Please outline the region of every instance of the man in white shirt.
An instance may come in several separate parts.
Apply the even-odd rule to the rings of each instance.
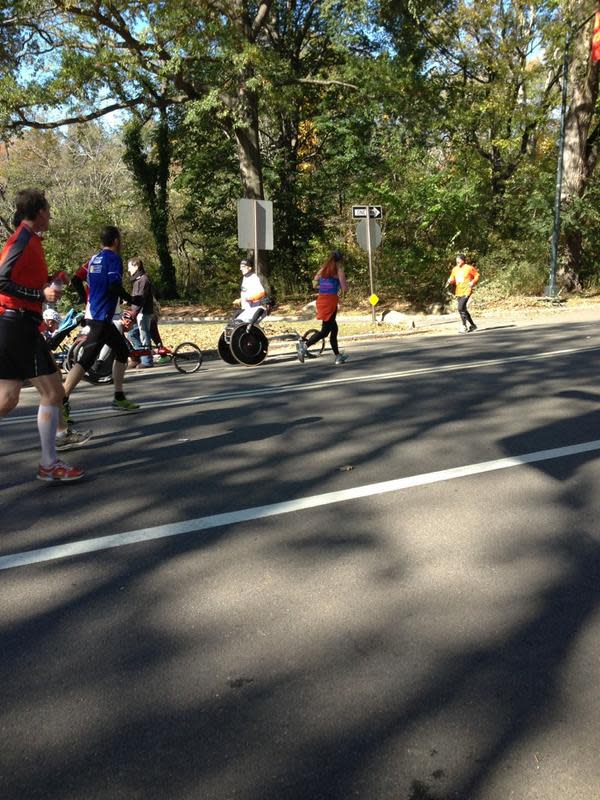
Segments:
[[[243,276],[241,287],[240,300],[241,312],[236,316],[236,320],[247,323],[252,321],[257,308],[263,305],[267,295],[258,275],[255,273],[252,259],[243,259],[240,263],[240,270]]]

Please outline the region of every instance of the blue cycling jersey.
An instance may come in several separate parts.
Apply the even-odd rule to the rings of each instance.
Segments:
[[[90,259],[87,279],[89,288],[88,311],[86,315],[89,319],[100,321],[111,321],[115,312],[119,298],[111,293],[110,288],[113,284],[122,284],[123,268],[121,257],[113,251],[108,249],[104,249]]]

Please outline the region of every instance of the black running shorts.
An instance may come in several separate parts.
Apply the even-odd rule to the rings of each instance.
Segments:
[[[116,361],[126,364],[128,360],[129,348],[125,339],[113,323],[86,319],[85,324],[90,328],[85,341],[81,346],[77,362],[86,370],[90,369],[98,357],[104,345],[109,346],[114,352]]]
[[[11,380],[25,380],[52,374],[57,371],[57,367],[45,340],[39,330],[40,320],[32,315],[9,316],[3,313],[0,317],[0,379]]]

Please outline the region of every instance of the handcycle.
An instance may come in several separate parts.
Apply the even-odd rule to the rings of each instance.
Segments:
[[[162,363],[171,363],[178,372],[186,374],[196,373],[200,368],[203,360],[202,350],[194,342],[182,342],[172,349],[164,346],[145,348],[135,348],[125,336],[129,349],[129,357],[135,359],[146,357],[158,357]],[[114,351],[106,344],[102,349],[93,365],[85,373],[85,379],[92,383],[112,383],[112,371],[114,360]],[[77,362],[80,351],[87,337],[87,332],[85,328],[76,338],[67,355],[66,368],[69,369]]]
[[[129,354],[130,358],[139,359],[148,356],[159,358],[159,364],[172,364],[179,373],[190,374],[197,372],[201,367],[203,360],[203,353],[199,346],[192,342],[186,342],[178,343],[173,349],[163,345],[146,348],[142,347],[140,348],[132,347]]]
[[[229,364],[242,364],[246,366],[255,366],[261,364],[268,355],[269,341],[294,341],[305,340],[317,332],[315,328],[305,332],[303,336],[296,332],[286,333],[274,336],[269,340],[259,324],[264,318],[270,314],[275,304],[271,301],[257,307],[250,321],[241,319],[239,315],[231,319],[221,334],[218,341],[218,352],[222,360]],[[321,338],[308,352],[308,358],[315,358],[323,352],[325,342]]]

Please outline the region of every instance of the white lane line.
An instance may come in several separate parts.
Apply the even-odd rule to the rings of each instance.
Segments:
[[[284,384],[271,387],[256,388],[193,396],[168,400],[149,401],[141,403],[141,410],[183,406],[198,404],[214,403],[251,397],[271,396],[299,392],[313,391],[318,389],[329,388],[335,385],[371,382],[399,379],[413,376],[475,369],[523,361],[550,359],[559,356],[571,355],[576,353],[600,350],[600,346],[573,348],[530,354],[525,354],[501,358],[483,360],[475,362],[459,362],[431,367],[423,367],[406,370],[355,376],[349,376],[313,382]],[[95,417],[110,410],[105,405],[85,410],[76,409],[77,418]],[[1,425],[12,425],[34,421],[37,417],[37,411],[35,415],[19,416],[3,420]],[[118,411],[112,412],[118,415]]]
[[[556,448],[402,478],[286,501],[198,518],[186,521],[137,530],[7,555],[0,557],[0,570],[4,570],[61,559],[153,540],[194,533],[278,515],[307,510],[329,505],[403,490],[416,487],[544,461],[562,458],[600,450],[600,439],[585,443]]]

